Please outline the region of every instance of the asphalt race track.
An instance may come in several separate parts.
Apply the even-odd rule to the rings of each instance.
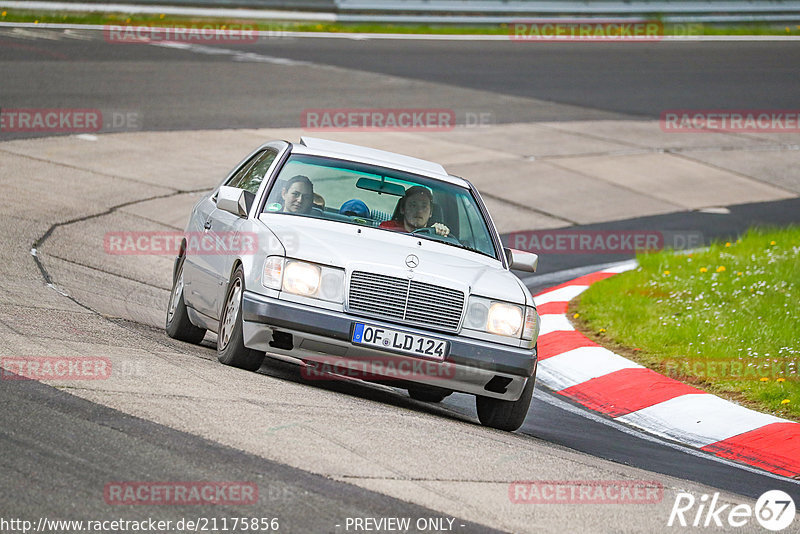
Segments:
[[[0,28],[0,108],[87,108],[103,110],[104,117],[131,117],[85,138],[48,132],[0,132],[0,181],[7,193],[1,214],[0,323],[3,356],[95,355],[110,358],[122,372],[111,380],[51,385],[15,380],[1,381],[0,518],[101,519],[279,517],[284,532],[347,532],[347,517],[452,518],[454,527],[423,531],[504,531],[671,532],[666,522],[677,493],[720,494],[724,503],[751,503],[766,490],[782,489],[800,503],[800,485],[622,428],[538,387],[526,424],[513,435],[479,427],[472,398],[456,393],[437,406],[412,401],[403,390],[354,382],[307,382],[290,363],[268,362],[255,374],[218,365],[211,334],[199,347],[170,340],[161,328],[170,282],[170,257],[117,257],[102,253],[102,233],[115,229],[180,230],[198,193],[214,186],[241,157],[273,133],[293,138],[304,132],[300,116],[308,108],[450,108],[461,122],[487,116],[486,154],[499,150],[492,144],[537,127],[564,136],[572,126],[606,158],[625,157],[633,145],[612,146],[612,134],[596,124],[651,125],[665,109],[797,109],[800,46],[791,42],[541,43],[271,38],[258,43],[185,46],[108,44],[97,31]],[[501,229],[512,219],[525,221],[504,231],[572,226],[577,229],[694,232],[704,241],[737,235],[751,225],[800,223],[800,182],[796,176],[800,139],[797,134],[727,138],[721,145],[673,148],[681,156],[743,181],[721,203],[654,201],[643,208],[613,206],[615,197],[579,198],[570,210],[544,202],[515,203],[489,180],[484,188]],[[654,480],[665,488],[661,502],[642,505],[518,505],[509,502],[508,487],[515,480]],[[102,493],[109,482],[142,481],[250,481],[259,486],[256,505],[110,506]],[[521,275],[534,293],[626,256],[611,254],[542,255],[537,276]],[[465,177],[482,176],[479,157],[446,152],[459,132],[441,132],[419,150],[441,151]],[[412,156],[418,137],[388,133],[374,142],[397,141]],[[749,154],[771,170],[754,177],[743,162]],[[560,155],[536,156],[532,164],[563,165]],[[728,168],[708,154],[715,149],[740,166]],[[369,134],[345,133],[341,136],[369,144]],[[661,157],[662,148],[647,149],[642,157]],[[553,183],[555,197],[569,193]],[[516,196],[534,195],[522,186]]]

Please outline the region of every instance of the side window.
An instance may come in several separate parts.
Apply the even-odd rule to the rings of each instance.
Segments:
[[[232,176],[222,185],[233,187],[240,187],[240,185],[247,173],[263,154],[264,153],[259,153],[255,155],[247,162]]]
[[[235,174],[231,178],[225,185],[242,189],[255,194],[266,175],[268,169],[277,156],[277,151],[272,149],[268,149],[256,155],[248,162]]]

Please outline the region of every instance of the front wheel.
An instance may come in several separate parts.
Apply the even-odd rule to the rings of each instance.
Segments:
[[[174,281],[167,312],[165,327],[166,333],[172,338],[195,344],[201,343],[207,330],[196,326],[190,322],[183,296],[184,290],[184,285],[183,266],[184,258],[181,258],[178,267]]]
[[[527,382],[519,399],[515,401],[511,401],[479,396],[476,397],[476,406],[479,420],[483,425],[500,430],[511,431],[517,430],[523,423],[528,412],[532,397],[535,379],[535,373]]]
[[[217,355],[220,362],[224,364],[251,371],[255,371],[259,369],[265,357],[265,353],[245,347],[243,340],[241,307],[244,288],[244,273],[240,265],[234,273],[228,286],[225,302],[220,318],[218,330]]]

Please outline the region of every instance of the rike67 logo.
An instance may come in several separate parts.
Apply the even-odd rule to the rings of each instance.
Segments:
[[[793,523],[796,511],[795,504],[791,496],[781,490],[771,490],[762,494],[758,499],[754,508],[747,504],[719,504],[719,492],[714,493],[711,497],[704,493],[698,500],[690,493],[678,493],[667,524],[668,526],[679,525],[683,527],[689,526],[702,528],[713,527],[723,527],[725,521],[729,527],[748,527],[747,532],[753,532],[752,517],[765,529],[776,532],[784,530]]]

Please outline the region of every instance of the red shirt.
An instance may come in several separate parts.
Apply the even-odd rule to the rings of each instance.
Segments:
[[[381,223],[378,227],[394,231],[399,231],[406,232],[406,229],[404,223],[393,220],[388,220]]]

